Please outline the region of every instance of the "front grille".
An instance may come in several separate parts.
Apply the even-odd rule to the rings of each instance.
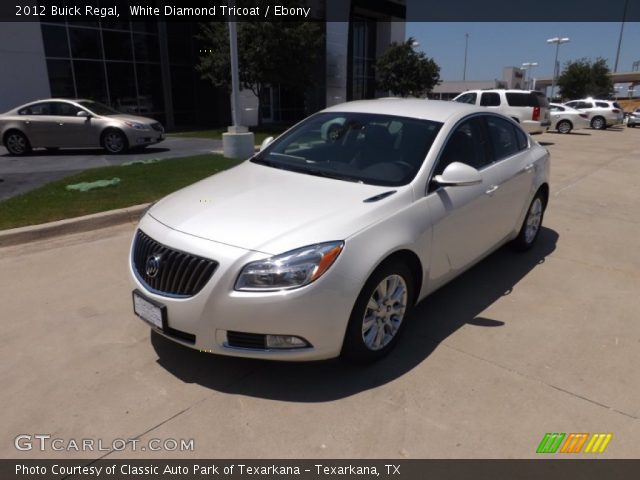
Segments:
[[[140,280],[153,292],[163,295],[183,297],[188,297],[197,294],[209,280],[218,266],[217,262],[170,248],[154,240],[139,229],[136,234],[133,250],[133,265]]]
[[[163,128],[161,124],[157,122],[151,124],[151,128],[154,130],[161,132],[163,131]]]
[[[266,335],[262,334],[256,334],[232,331],[227,331],[227,344],[231,347],[251,349],[255,349],[266,350]]]

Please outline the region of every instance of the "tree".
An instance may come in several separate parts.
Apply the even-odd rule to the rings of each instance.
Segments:
[[[610,97],[613,91],[613,83],[609,75],[610,71],[604,58],[599,58],[594,62],[584,58],[578,60],[567,62],[564,70],[558,79],[557,83],[560,88],[560,93],[563,98],[574,99],[589,97],[604,98]]]
[[[422,52],[416,52],[413,47],[415,40],[411,38],[402,43],[393,42],[377,60],[375,67],[377,74],[377,86],[380,90],[389,91],[393,94],[405,97],[409,96],[420,97],[431,92],[434,87],[440,82],[440,68],[433,59],[429,58]]]
[[[319,58],[323,41],[322,33],[316,22],[294,22],[290,21],[272,22],[255,21],[237,23],[239,77],[242,88],[250,89],[256,96],[260,105],[264,87],[268,85],[280,85],[291,90],[305,91],[306,86],[314,83],[314,69]],[[226,22],[201,23],[198,38],[203,46],[196,69],[200,72],[202,78],[210,81],[214,86],[226,88],[229,92],[231,88],[228,28]],[[294,4],[294,1],[280,1],[280,4]]]

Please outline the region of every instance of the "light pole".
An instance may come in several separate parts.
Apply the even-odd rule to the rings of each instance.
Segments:
[[[554,63],[554,70],[552,82],[551,93],[550,97],[553,101],[554,94],[557,78],[559,72],[557,67],[559,48],[560,44],[566,43],[570,41],[570,38],[566,37],[554,37],[546,40],[547,44],[556,44],[555,58]]]
[[[468,46],[469,34],[465,32],[465,45],[464,62],[463,77],[463,81],[467,80],[466,79],[467,61]]]
[[[624,27],[626,19],[628,4],[628,0],[625,0],[625,4],[624,8],[622,21],[617,48],[614,69],[614,73],[616,73],[618,69],[619,58],[623,36],[624,31]]]
[[[529,90],[533,90],[531,83],[533,79],[533,76],[532,72],[534,67],[538,66],[538,62],[524,62],[526,63],[522,63],[522,66],[525,70],[525,84]],[[529,81],[527,81],[527,73],[529,77]]]

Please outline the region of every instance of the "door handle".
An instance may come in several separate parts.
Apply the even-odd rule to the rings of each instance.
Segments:
[[[65,124],[62,122],[58,122],[59,127],[60,126],[63,126]]]
[[[499,186],[497,185],[493,185],[485,191],[485,194],[489,195],[493,195],[493,193],[494,193],[498,190]]]
[[[525,172],[529,172],[533,171],[535,165],[532,163],[525,166],[522,171]]]
[[[31,121],[25,120],[23,123],[27,125],[28,125],[32,122]]]

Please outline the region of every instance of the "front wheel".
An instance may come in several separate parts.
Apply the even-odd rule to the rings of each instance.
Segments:
[[[121,131],[113,129],[107,131],[103,134],[102,143],[105,150],[110,154],[117,154],[122,153],[128,148],[128,144],[126,136]]]
[[[523,251],[530,249],[535,243],[538,237],[542,223],[546,203],[542,193],[538,192],[532,201],[530,205],[519,233],[513,242],[513,245],[516,250]]]
[[[4,142],[5,146],[11,155],[20,156],[27,154],[31,149],[30,143],[26,136],[22,132],[15,130],[17,131],[12,131],[7,134]]]
[[[350,359],[361,362],[371,362],[384,356],[394,347],[405,324],[414,302],[415,296],[412,273],[407,266],[401,263],[390,263],[377,269],[365,284],[355,303],[346,332],[343,348],[343,354]]]

